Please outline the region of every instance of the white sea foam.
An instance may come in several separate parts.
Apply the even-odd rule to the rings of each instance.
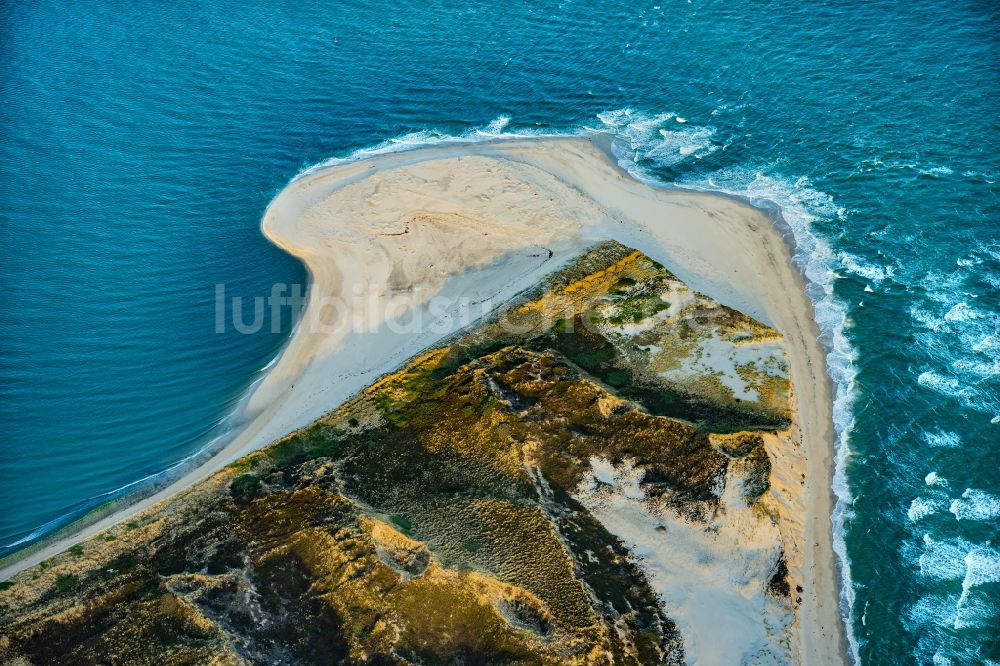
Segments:
[[[982,490],[970,488],[964,491],[961,497],[952,501],[949,510],[955,515],[957,520],[965,520],[988,521],[1000,518],[1000,497]]]
[[[915,523],[929,516],[944,510],[948,507],[948,502],[946,498],[940,497],[918,497],[913,499],[907,513],[908,519]]]
[[[995,366],[1000,355],[1000,346],[996,338],[996,332],[1000,326],[1000,312],[981,303],[978,295],[967,292],[966,280],[973,274],[971,270],[960,268],[948,274],[935,270],[927,273],[915,282],[925,287],[927,300],[910,308],[910,318],[925,329],[936,333],[947,332],[948,336],[936,336],[937,343],[948,350],[948,355],[953,359],[957,356],[965,357],[965,361],[972,361],[971,355],[982,355],[977,365],[965,365],[970,368],[981,368],[983,363]],[[989,277],[989,272],[981,272],[980,276]]]
[[[970,643],[954,633],[959,630],[980,629],[996,626],[1000,612],[992,590],[984,589],[982,585],[1000,582],[1000,550],[985,544],[974,544],[961,538],[936,540],[925,534],[924,539],[924,551],[919,558],[921,574],[929,580],[943,582],[946,589],[953,588],[956,581],[961,581],[961,594],[944,591],[940,585],[934,586],[936,590],[923,595],[910,607],[902,620],[907,630],[918,635],[918,654],[933,654],[933,664],[946,664],[990,663],[982,659],[981,646]]]
[[[926,275],[927,301],[920,305],[914,305],[910,311],[911,319],[928,332],[916,331],[916,337],[923,351],[931,355],[938,364],[948,366],[948,371],[923,368],[917,379],[918,383],[943,395],[958,398],[964,406],[992,415],[996,414],[1000,406],[997,394],[984,382],[1000,375],[1000,345],[996,333],[1000,325],[1000,314],[978,303],[974,295],[963,292],[963,276],[957,271],[948,275],[932,272]]]
[[[984,628],[991,625],[997,614],[997,605],[986,596],[982,594],[977,594],[971,589],[968,594],[963,594],[956,606],[955,618],[953,625],[954,629]]]
[[[962,584],[962,594],[956,607],[960,617],[964,606],[968,603],[975,588],[986,583],[1000,583],[1000,551],[994,548],[982,544],[971,549],[965,557],[966,572]],[[958,621],[956,618],[956,628],[959,628]],[[980,614],[985,609],[979,608]]]
[[[882,267],[873,264],[861,258],[849,253],[844,252],[839,255],[840,264],[843,269],[851,273],[870,280],[877,284],[894,275],[895,269],[892,265]]]
[[[953,633],[932,632],[925,635],[921,635],[918,640],[918,648],[915,654],[923,655],[931,650],[936,650],[930,659],[932,664],[946,666],[966,666],[973,664],[980,666],[1000,666],[998,662],[983,658],[981,646],[968,643],[962,644],[956,644]],[[918,658],[917,663],[922,663]]]
[[[646,159],[659,166],[671,166],[689,158],[701,159],[720,149],[720,145],[714,141],[715,129],[707,126],[686,125],[688,121],[671,113],[651,114],[627,108],[598,113],[598,117],[603,126],[599,129],[612,134],[620,142],[614,152],[622,167],[628,169]],[[678,129],[677,123],[686,124]]]
[[[916,625],[933,625],[955,629],[988,627],[997,620],[999,610],[995,601],[978,588],[984,584],[1000,582],[1000,551],[988,545],[972,543],[962,538],[953,538],[936,540],[926,533],[923,538],[924,548],[918,560],[921,575],[926,579],[936,581],[961,581],[961,595],[933,593],[924,595],[911,607],[905,622],[912,631]]]
[[[980,361],[962,358],[957,360],[952,363],[952,368],[962,373],[976,376],[982,378],[988,378],[1000,374],[1000,360]]]
[[[951,666],[955,663],[952,659],[939,653],[935,653],[932,658],[932,663],[936,666]]]
[[[921,575],[928,579],[935,580],[957,580],[963,578],[966,574],[966,556],[973,549],[973,544],[961,538],[936,540],[928,534],[923,537],[924,549],[918,560]]]
[[[961,257],[956,260],[956,265],[960,267],[967,267],[981,264],[983,260],[979,257],[975,255],[971,255],[967,257]]]
[[[512,119],[507,115],[500,115],[484,126],[470,129],[457,135],[430,129],[422,130],[391,138],[374,145],[357,149],[344,156],[336,156],[304,169],[295,175],[294,180],[331,166],[388,153],[400,152],[433,145],[459,143],[470,143],[486,140],[560,136],[560,133],[525,130],[517,132],[504,131]]]
[[[960,302],[952,307],[944,316],[945,321],[954,322],[967,321],[965,320],[982,318],[984,316],[972,308],[965,302]]]
[[[981,303],[976,294],[968,293],[965,282],[972,274],[969,268],[961,268],[950,273],[930,271],[918,282],[926,287],[926,301],[910,308],[911,319],[930,334],[917,331],[916,336],[923,350],[932,354],[941,366],[947,364],[952,372],[945,374],[939,371],[925,369],[918,377],[918,382],[943,394],[959,398],[965,406],[994,415],[1000,407],[1000,399],[983,384],[984,380],[1000,375],[1000,344],[996,332],[1000,327],[1000,312]]]
[[[918,377],[917,380],[920,385],[927,387],[947,396],[958,396],[962,389],[962,386],[956,378],[942,375],[930,370],[922,372]]]
[[[957,615],[955,609],[959,599],[959,594],[929,594],[921,597],[910,607],[904,622],[908,629],[912,631],[924,625],[953,626]],[[935,660],[935,663],[941,663],[948,664],[953,662],[942,656],[942,661]]]
[[[604,129],[610,133],[629,150],[645,152],[655,146],[655,139],[657,131],[669,121],[677,117],[672,113],[650,114],[628,108],[624,108],[598,113],[597,118],[603,125]]]
[[[990,354],[995,358],[1000,356],[1000,338],[995,334],[989,334],[982,338],[980,341],[973,345],[973,351],[977,353]]]
[[[949,484],[947,480],[936,472],[931,472],[925,476],[925,483],[929,486],[938,486],[944,488],[948,488]]]
[[[483,134],[487,136],[494,136],[503,132],[503,131],[511,121],[511,117],[507,115],[501,115],[490,122],[484,130],[482,130]]]
[[[923,432],[925,440],[930,446],[938,448],[956,448],[961,446],[962,442],[960,437],[957,433],[938,429],[934,431],[927,431]]]
[[[955,304],[955,294],[960,293],[964,277],[962,272],[956,271],[946,273],[935,269],[928,271],[918,282],[925,287],[928,298],[939,303],[951,306]]]
[[[432,145],[476,142],[484,140],[551,137],[599,133],[611,134],[615,141],[614,151],[620,162],[627,156],[632,163],[644,158],[661,165],[675,164],[689,157],[701,159],[722,147],[713,140],[715,128],[694,125],[678,128],[669,122],[677,118],[673,113],[651,114],[626,108],[601,113],[596,116],[602,125],[597,127],[582,126],[578,129],[557,132],[526,129],[506,131],[512,119],[509,115],[500,115],[484,126],[473,128],[459,134],[452,134],[432,129],[426,129],[391,138],[374,145],[357,149],[346,155],[333,157],[300,171],[292,180],[330,166],[387,153],[399,152]]]
[[[926,309],[915,306],[911,306],[910,313],[912,319],[926,328],[935,332],[939,331],[945,323],[944,317],[938,317]]]

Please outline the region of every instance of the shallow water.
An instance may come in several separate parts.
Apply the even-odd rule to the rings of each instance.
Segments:
[[[998,197],[998,13],[990,3],[872,2],[861,7],[711,2],[620,4],[598,11],[580,2],[533,2],[497,9],[493,3],[394,3],[378,10],[359,2],[280,9],[258,1],[138,9],[38,1],[6,3],[0,11],[0,232],[4,247],[0,276],[6,303],[0,314],[0,414],[4,427],[0,473],[0,545],[26,544],[115,492],[192,454],[225,429],[224,417],[288,336],[288,317],[273,333],[268,311],[259,334],[215,333],[215,284],[225,284],[229,295],[267,296],[273,283],[303,283],[303,268],[260,237],[258,222],[267,202],[297,171],[371,145],[383,150],[451,138],[599,130],[614,134],[620,159],[639,176],[738,193],[780,205],[794,230],[838,386],[840,528],[850,564],[848,593],[854,647],[866,663],[974,663],[1000,659],[996,628],[1000,622],[1000,474],[996,463],[1000,408],[1000,201]]]

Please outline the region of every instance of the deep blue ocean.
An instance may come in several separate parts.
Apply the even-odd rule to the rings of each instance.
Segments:
[[[611,132],[623,164],[641,176],[780,204],[798,239],[798,263],[808,277],[837,389],[839,545],[847,557],[845,597],[853,651],[867,664],[971,664],[1000,662],[1000,91],[1000,14],[994,2],[617,2],[400,2],[278,3],[253,0],[161,3],[5,1],[0,9],[0,346],[0,553],[14,551],[198,451],[226,429],[226,416],[287,339],[289,323],[251,335],[215,332],[215,287],[223,283],[230,295],[266,296],[274,282],[305,283],[302,265],[267,243],[257,228],[268,201],[304,167],[363,149],[392,150],[429,142],[521,134]]]

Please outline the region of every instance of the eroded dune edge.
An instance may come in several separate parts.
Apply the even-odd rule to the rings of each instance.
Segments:
[[[651,188],[628,177],[586,139],[560,139],[425,148],[321,169],[295,180],[271,203],[262,225],[269,238],[307,263],[312,279],[306,314],[284,352],[246,404],[246,429],[216,457],[161,492],[27,558],[1,595],[5,657],[47,658],[48,650],[91,650],[127,661],[150,649],[197,661],[371,659],[434,661],[452,657],[588,663],[834,663],[842,659],[830,525],[831,399],[811,309],[782,239],[763,212],[725,197]],[[43,559],[99,532],[67,553]]]

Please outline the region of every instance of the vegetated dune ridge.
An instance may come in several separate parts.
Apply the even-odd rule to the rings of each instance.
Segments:
[[[79,540],[192,485],[239,457],[320,416],[375,379],[466,322],[469,304],[502,304],[595,241],[613,238],[658,260],[693,287],[784,332],[793,387],[796,430],[790,434],[804,456],[806,480],[800,544],[806,545],[788,565],[800,572],[804,590],[796,618],[803,663],[828,663],[841,659],[834,560],[830,546],[830,462],[832,439],[830,392],[810,307],[781,237],[766,214],[739,201],[712,195],[651,188],[620,171],[595,144],[579,138],[454,145],[379,156],[313,171],[292,182],[270,205],[262,225],[269,238],[305,261],[313,278],[307,315],[284,352],[251,397],[246,412],[248,426],[222,453],[158,494],[86,529],[73,540]],[[351,318],[331,318],[326,326],[310,325],[311,317],[322,323],[322,300],[341,296]],[[400,324],[417,312],[441,325],[415,332]],[[32,555],[17,568],[38,562],[73,542],[66,539]],[[433,297],[446,297],[431,313]]]

